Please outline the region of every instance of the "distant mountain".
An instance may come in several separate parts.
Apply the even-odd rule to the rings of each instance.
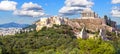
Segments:
[[[117,26],[120,30],[120,25],[118,25]]]
[[[10,27],[19,28],[23,28],[29,26],[29,24],[19,24],[14,22],[10,22],[10,23],[1,24],[0,27],[1,28],[12,28]]]

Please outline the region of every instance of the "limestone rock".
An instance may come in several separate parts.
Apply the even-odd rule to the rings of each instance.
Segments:
[[[104,40],[108,40],[106,36],[106,32],[105,29],[100,29],[99,36],[100,38]]]
[[[88,33],[84,30],[86,29],[84,28],[80,31],[82,32],[76,32],[75,37],[76,35],[77,39],[81,38],[82,39],[88,39],[90,37],[86,34]]]
[[[101,28],[104,28],[108,31],[112,32],[116,30],[116,26],[115,28],[116,23],[115,22],[111,23],[112,26],[107,25],[104,19],[100,18],[96,18],[94,19],[71,19],[71,21],[76,22],[80,25],[80,29],[81,27],[85,27],[83,26],[85,25],[87,29],[93,32],[99,31]]]
[[[36,23],[36,27],[37,25],[36,30],[38,31],[42,29],[42,28],[46,26],[47,27],[51,27],[55,24],[58,25],[65,24],[65,21],[67,21],[67,19],[62,17],[54,16],[52,17],[46,18],[42,18],[37,22]]]

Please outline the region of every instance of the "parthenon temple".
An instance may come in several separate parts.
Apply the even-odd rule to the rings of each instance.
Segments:
[[[89,8],[84,9],[81,13],[81,19],[92,19],[99,18],[98,14],[97,14],[92,10]]]

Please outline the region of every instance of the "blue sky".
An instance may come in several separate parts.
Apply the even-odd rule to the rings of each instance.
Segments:
[[[40,6],[41,6],[42,10],[42,12],[43,10],[45,14],[53,16],[56,15],[60,14],[59,13],[60,9],[66,5],[65,2],[67,0],[11,0],[9,1],[13,1],[17,3],[16,8],[17,10],[21,10],[22,8],[21,7],[24,3],[28,3],[32,2],[32,4],[36,4],[35,3]],[[17,15],[13,14],[14,10],[9,10],[11,11],[7,10],[7,11],[2,9],[1,11],[0,9],[0,24],[6,23],[13,22],[21,23],[30,24],[39,19],[41,17],[31,17],[29,16],[28,18],[28,15],[26,16],[27,15],[23,16],[19,15],[21,16],[19,16],[18,12]],[[112,4],[112,0],[94,0],[90,1],[94,3],[95,4],[91,6],[93,7],[91,7],[93,11],[94,10],[97,14],[98,12],[99,16],[103,17],[105,15],[109,15],[107,16],[111,17],[112,20],[117,21],[118,24],[120,24],[120,18],[118,17],[112,17],[110,13],[111,13],[112,7],[117,6],[119,6],[119,4]],[[74,15],[76,16],[72,15],[73,16],[69,15],[68,17],[72,18],[76,18],[77,16],[77,18],[80,17],[79,14]],[[3,0],[0,0],[1,3]],[[16,11],[19,12],[21,11]]]

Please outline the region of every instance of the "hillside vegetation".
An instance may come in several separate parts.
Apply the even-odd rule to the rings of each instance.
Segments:
[[[28,33],[24,33],[18,34],[11,36],[0,36],[0,54],[119,54],[120,50],[120,42],[119,44],[120,40],[118,35],[117,38],[115,35],[111,33],[111,36],[114,37],[116,37],[109,41],[104,41],[99,38],[97,39],[89,39],[85,40],[81,39],[78,39],[75,37],[71,27],[67,26],[68,25],[64,25],[58,26],[59,25],[55,25],[51,28],[48,28],[44,27],[43,29],[38,32],[34,31]]]

